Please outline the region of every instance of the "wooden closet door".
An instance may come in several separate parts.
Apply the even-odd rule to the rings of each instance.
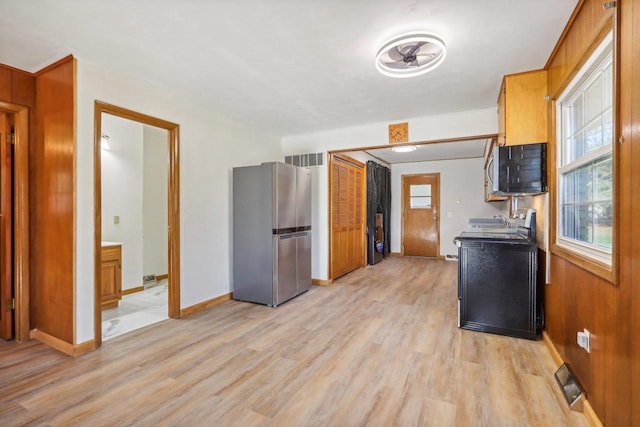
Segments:
[[[364,265],[364,229],[363,204],[364,198],[362,193],[363,189],[362,181],[364,176],[364,165],[360,166],[334,157],[331,168],[331,278],[337,278]]]

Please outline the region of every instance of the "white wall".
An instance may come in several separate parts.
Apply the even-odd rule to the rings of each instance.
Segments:
[[[93,128],[94,101],[98,100],[180,124],[180,197],[181,308],[188,307],[230,292],[231,288],[231,173],[232,167],[283,159],[279,136],[272,135],[217,112],[209,106],[199,105],[191,101],[189,97],[174,93],[142,81],[109,71],[79,57],[77,66],[76,239],[76,276],[75,280],[76,310],[76,344],[93,339],[94,240],[93,183]]]
[[[497,133],[497,116],[495,107],[485,109],[418,118],[401,119],[310,134],[291,136],[282,139],[283,155],[291,155],[325,151],[344,150],[355,148],[388,144],[388,123],[407,121],[409,125],[409,139],[414,142]],[[318,279],[328,279],[328,177],[326,162],[324,166],[313,168],[313,192],[312,199],[313,218],[312,277]],[[392,227],[391,235],[398,235],[400,231]],[[482,164],[480,171],[484,170]],[[392,189],[392,200],[394,195]]]
[[[467,227],[469,217],[491,217],[502,214],[508,214],[508,202],[499,202],[485,203],[484,198],[484,158],[397,164],[391,166],[391,252],[401,252],[402,206],[402,175],[407,175],[425,173],[440,173],[440,239],[439,252],[441,256],[457,254],[457,248],[453,241],[456,236]]]
[[[138,123],[108,114],[102,114],[102,132],[109,136],[109,150],[102,150],[101,156],[102,164],[102,237],[103,241],[113,241],[122,243],[122,289],[129,289],[142,285],[143,241],[143,126]],[[115,216],[119,217],[117,225],[114,220]]]
[[[344,152],[345,155],[359,161],[365,165],[368,161],[372,161],[388,168],[390,168],[390,165],[378,159],[363,151],[353,151],[351,152]]]
[[[144,148],[143,165],[143,260],[142,275],[159,275],[168,273],[168,165],[168,131],[158,128],[144,125],[143,129],[144,139],[143,144]]]

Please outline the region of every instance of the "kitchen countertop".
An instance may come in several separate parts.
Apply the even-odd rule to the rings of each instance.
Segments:
[[[457,240],[480,240],[501,241],[505,241],[521,243],[529,243],[530,241],[529,236],[525,234],[521,233],[504,233],[488,232],[484,231],[480,232],[470,231],[466,231],[459,233],[461,234],[454,239]]]
[[[102,247],[119,246],[123,245],[122,244],[122,242],[104,241],[102,241],[101,244]]]
[[[463,231],[454,239],[455,241],[464,240],[480,240],[496,242],[523,243],[531,243],[531,240],[529,236],[529,230],[525,228],[505,228],[473,228]]]

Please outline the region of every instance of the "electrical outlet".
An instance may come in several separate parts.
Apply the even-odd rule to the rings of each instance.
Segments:
[[[113,223],[115,224],[119,224],[120,220],[120,217],[116,215],[116,216],[113,217]]]
[[[577,342],[579,346],[580,347],[584,349],[589,353],[590,353],[590,332],[585,329],[581,332],[577,332]]]
[[[447,212],[447,217],[449,218],[453,217],[453,212]]]

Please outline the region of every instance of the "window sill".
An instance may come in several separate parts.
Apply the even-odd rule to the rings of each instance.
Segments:
[[[609,282],[612,286],[617,286],[616,273],[612,266],[585,257],[572,251],[553,243],[550,248],[550,252],[555,255]],[[615,255],[613,261],[615,266]]]

